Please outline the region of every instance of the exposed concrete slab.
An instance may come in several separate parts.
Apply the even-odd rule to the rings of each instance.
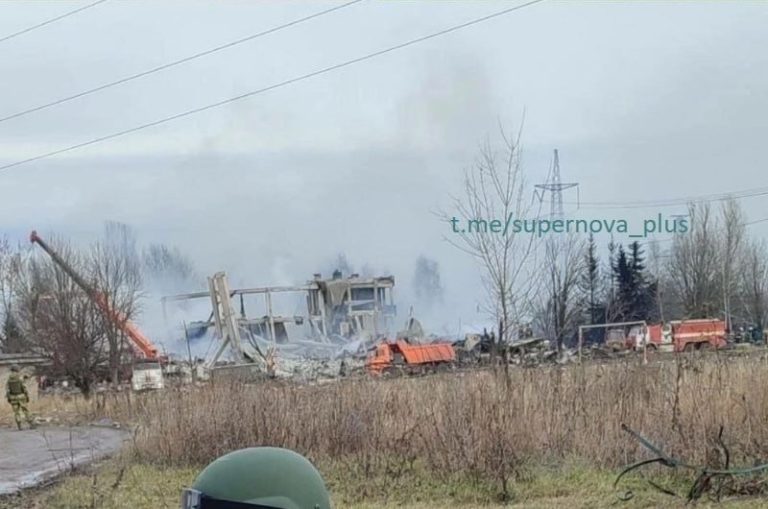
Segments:
[[[0,495],[12,494],[22,489],[33,487],[75,467],[87,464],[116,452],[122,447],[129,434],[123,430],[101,427],[63,427],[61,428],[42,428],[20,431],[0,429]]]

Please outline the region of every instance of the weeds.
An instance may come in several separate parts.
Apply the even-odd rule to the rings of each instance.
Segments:
[[[127,404],[124,396],[100,403],[115,420],[140,422],[133,448],[137,457],[153,463],[179,466],[202,465],[229,451],[248,446],[269,445],[286,447],[299,451],[319,463],[341,464],[356,476],[371,479],[384,475],[405,475],[416,463],[443,481],[459,476],[475,483],[494,481],[501,500],[514,499],[513,482],[521,476],[526,464],[557,463],[569,458],[580,458],[599,468],[616,468],[636,459],[641,452],[640,445],[627,440],[621,429],[622,421],[659,441],[671,455],[705,465],[712,438],[723,425],[734,438],[729,461],[747,464],[765,455],[768,438],[768,396],[762,384],[768,377],[768,364],[764,358],[734,358],[716,355],[672,358],[645,366],[634,360],[604,365],[557,366],[496,372],[460,372],[429,377],[384,381],[363,379],[318,386],[273,382],[251,385],[235,383],[219,384],[197,389],[181,388],[135,398]]]

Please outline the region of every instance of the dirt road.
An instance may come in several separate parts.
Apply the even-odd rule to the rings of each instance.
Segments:
[[[45,427],[34,430],[16,431],[0,427],[0,495],[12,494],[22,489],[35,486],[74,467],[84,465],[118,451],[128,437],[128,433],[118,429],[102,427]]]

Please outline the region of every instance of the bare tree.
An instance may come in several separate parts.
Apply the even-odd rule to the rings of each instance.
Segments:
[[[530,312],[535,290],[534,252],[537,244],[535,235],[515,232],[513,227],[502,232],[472,227],[456,229],[446,238],[451,244],[472,256],[478,263],[482,272],[482,281],[487,293],[485,308],[499,325],[498,342],[508,342],[512,336],[512,323],[521,322],[525,314]],[[500,128],[500,142],[497,147],[487,141],[482,145],[476,163],[465,171],[463,196],[454,198],[455,214],[440,214],[444,220],[455,225],[457,215],[468,221],[498,222],[498,225],[507,224],[510,219],[526,219],[533,203],[525,199],[525,182],[521,161],[520,132],[512,139]]]
[[[724,311],[726,323],[726,328],[730,331],[732,327],[731,318],[732,307],[731,303],[737,286],[737,280],[735,276],[742,264],[743,251],[746,234],[744,215],[740,206],[736,200],[732,198],[723,203],[721,211],[722,225],[720,243],[720,251],[721,287]]]
[[[619,252],[619,244],[614,240],[612,235],[608,245],[608,258],[603,270],[604,285],[606,289],[606,301],[605,322],[613,322],[620,318],[625,311],[622,307],[620,301],[617,297],[617,282],[615,272],[615,268]]]
[[[100,371],[106,364],[108,350],[104,340],[104,317],[93,301],[62,269],[46,256],[40,255],[31,258],[15,275],[17,283],[15,288],[16,308],[19,325],[29,343],[36,352],[49,358],[53,376],[69,376],[86,397],[90,395],[94,382],[98,380]],[[77,271],[84,272],[88,268],[87,260],[69,245],[54,239],[52,243],[64,260]]]
[[[416,261],[412,284],[417,300],[425,306],[428,310],[432,308],[434,304],[441,302],[443,297],[443,289],[440,276],[439,264],[436,261],[424,256],[419,256]]]
[[[583,261],[583,268],[579,282],[579,288],[588,300],[585,310],[589,324],[602,323],[604,315],[604,307],[602,304],[602,288],[600,263],[597,252],[597,247],[593,235],[590,233],[588,240],[584,248]]]
[[[540,327],[555,344],[558,352],[562,352],[564,341],[574,333],[584,311],[584,300],[579,284],[583,281],[585,268],[584,247],[584,242],[573,235],[547,239],[545,250],[544,273],[545,282],[540,305],[540,310],[537,314]]]
[[[9,353],[21,352],[27,349],[17,322],[16,311],[14,306],[16,278],[22,260],[20,251],[12,248],[7,238],[1,238],[0,244],[0,350]]]
[[[764,241],[749,243],[745,250],[743,269],[739,283],[742,303],[746,316],[759,330],[763,330],[768,324],[768,250]]]
[[[657,308],[658,318],[663,322],[667,320],[677,318],[685,315],[684,307],[678,297],[676,286],[671,275],[672,260],[671,247],[668,249],[662,249],[662,243],[652,239],[649,243],[648,271],[653,281],[655,281],[655,300]]]
[[[114,312],[104,320],[104,332],[108,345],[110,378],[116,385],[120,380],[120,374],[125,363],[130,361],[131,349],[124,332],[125,323],[134,319],[138,314],[142,288],[141,263],[133,233],[128,226],[120,223],[110,222],[105,224],[103,236],[91,248],[87,267],[97,298],[103,298],[107,306]]]
[[[656,240],[651,240],[648,244],[649,248],[648,265],[649,275],[655,283],[655,299],[658,317],[662,322],[672,319],[685,316],[686,312],[683,304],[679,297],[675,281],[672,277],[673,264],[672,245],[667,249],[662,249],[662,243]]]
[[[675,293],[682,304],[684,311],[689,318],[711,317],[720,307],[722,300],[720,291],[722,275],[718,245],[718,230],[716,222],[712,216],[709,203],[689,205],[689,213],[690,229],[688,233],[676,236],[673,242],[669,267],[669,273]]]
[[[665,285],[663,280],[662,271],[664,266],[662,258],[663,257],[659,243],[654,239],[648,243],[649,248],[648,265],[649,272],[656,283],[655,288],[655,299],[659,317],[662,322],[664,321],[664,302],[663,297],[665,290]]]
[[[178,248],[168,246],[164,244],[151,244],[143,251],[142,256],[143,278],[147,286],[157,285],[163,291],[175,291],[180,288],[188,288],[192,286],[200,286],[200,280],[191,261]]]

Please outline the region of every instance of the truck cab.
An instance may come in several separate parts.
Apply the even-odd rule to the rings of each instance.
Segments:
[[[636,325],[631,327],[627,336],[627,348],[634,350],[641,350],[646,347],[652,350],[671,350],[672,340],[671,329],[669,325],[655,324],[648,325]]]
[[[133,367],[133,371],[131,381],[131,386],[134,391],[159,390],[164,388],[164,380],[162,367],[159,361],[154,360],[152,361],[145,361],[137,362]]]

